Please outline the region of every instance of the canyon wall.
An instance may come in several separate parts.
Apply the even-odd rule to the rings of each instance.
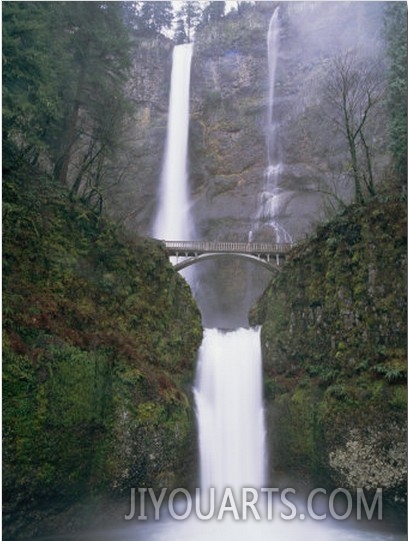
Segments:
[[[235,10],[220,20],[198,28],[195,40],[191,79],[189,169],[194,218],[198,237],[247,240],[257,212],[264,187],[267,158],[266,142],[269,87],[267,49],[268,24],[274,11],[279,6],[279,33],[273,109],[273,120],[276,125],[276,146],[282,165],[279,183],[282,193],[278,219],[294,238],[300,238],[325,216],[323,191],[337,191],[347,199],[351,189],[347,179],[347,146],[334,121],[334,113],[326,104],[326,87],[329,68],[334,58],[352,51],[358,62],[375,59],[381,70],[384,62],[383,19],[384,2],[259,2],[239,14]],[[149,235],[155,213],[166,129],[172,46],[172,42],[163,37],[136,39],[135,45],[134,74],[129,90],[135,105],[136,115],[130,122],[124,157],[126,168],[121,183],[114,188],[112,212],[122,217],[128,227]],[[386,162],[383,110],[378,110],[370,128],[371,138],[375,140],[377,181]]]
[[[251,324],[262,324],[262,342],[267,410],[269,416],[271,456],[275,471],[291,472],[293,478],[312,475],[314,481],[322,479],[355,492],[358,487],[371,492],[382,486],[385,504],[397,505],[403,511],[406,507],[406,227],[406,207],[399,202],[376,202],[364,207],[353,206],[326,225],[320,226],[313,237],[297,246],[283,270],[270,285],[252,312]]]
[[[347,146],[334,121],[329,107],[324,104],[329,67],[336,56],[353,50],[358,60],[378,58],[379,66],[383,61],[382,17],[384,2],[259,2],[239,12],[233,11],[223,18],[197,28],[192,64],[190,102],[189,169],[192,210],[197,239],[248,241],[264,196],[267,153],[266,147],[269,88],[267,37],[269,22],[274,11],[279,7],[279,38],[272,114],[275,125],[275,143],[281,166],[279,180],[279,204],[275,218],[295,240],[304,237],[327,215],[336,199],[326,193],[331,192],[347,201],[352,193]],[[137,115],[131,120],[124,155],[124,175],[111,192],[110,211],[131,230],[150,236],[156,211],[166,131],[172,45],[165,37],[137,39],[135,43],[134,76],[130,89]],[[226,261],[201,263],[195,270],[199,304],[203,314],[204,325],[234,327],[247,324],[247,319],[236,314],[246,312],[271,279],[269,273],[242,261]],[[384,110],[378,112],[370,127],[371,139],[375,139],[376,181],[380,178],[387,159],[385,150],[384,114]],[[274,241],[276,236],[268,229],[261,240]]]

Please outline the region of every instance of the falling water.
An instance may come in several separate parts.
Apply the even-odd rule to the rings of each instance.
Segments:
[[[265,482],[265,434],[262,401],[262,366],[259,331],[252,329],[240,329],[230,332],[225,332],[215,329],[206,329],[199,355],[197,381],[195,392],[199,430],[201,488],[206,491],[212,486],[222,490],[228,487],[238,490],[243,487],[262,487]]]
[[[236,496],[243,487],[259,490],[267,485],[266,438],[262,397],[262,364],[259,329],[241,329],[227,332],[216,329],[206,329],[198,358],[197,375],[194,393],[199,434],[200,469],[200,491],[207,502],[206,494],[213,487],[221,493],[230,488]],[[160,206],[154,229],[155,237],[177,240],[185,238],[192,232],[192,223],[189,213],[188,182],[186,169],[187,153],[189,78],[192,46],[177,46],[174,51],[168,132],[165,161],[161,183]],[[135,532],[143,541],[208,541],[221,538],[225,541],[265,541],[273,537],[280,540],[296,541],[311,536],[317,541],[328,541],[334,539],[368,539],[365,534],[352,532],[350,536],[323,525],[299,520],[288,522],[277,519],[273,521],[239,520],[218,520],[201,521],[194,514],[183,523],[168,517],[158,523],[139,525]],[[279,12],[276,8],[270,24],[268,34],[269,64],[271,84],[268,115],[269,123],[267,183],[262,202],[261,215],[273,227],[278,241],[283,242],[290,240],[287,232],[274,218],[279,210],[278,199],[279,193],[278,180],[281,164],[274,161],[273,95],[279,30],[278,17]]]
[[[207,329],[199,355],[197,385],[195,392],[200,438],[201,488],[220,487],[262,486],[265,481],[265,450],[262,399],[261,357],[259,331],[242,329],[227,333],[214,329]],[[153,231],[155,237],[170,240],[188,239],[193,229],[189,211],[188,180],[186,167],[189,118],[189,93],[192,44],[174,47],[166,149],[160,189],[160,203]]]
[[[201,489],[204,493],[213,487],[223,491],[226,487],[237,490],[243,487],[261,487],[266,483],[265,433],[262,403],[262,366],[259,330],[239,329],[228,333],[217,329],[206,329],[204,339],[199,352],[196,387],[194,391],[199,431]],[[192,45],[184,45],[174,48],[166,150],[160,189],[160,203],[153,231],[155,237],[173,240],[187,239],[193,229],[189,209],[187,168],[188,112],[189,86]],[[174,534],[170,533],[172,527],[167,523],[166,534],[169,539],[192,538],[208,538],[211,533],[200,523],[190,523],[188,528],[172,525],[175,529]],[[229,539],[229,532],[224,528],[221,533],[225,539]]]
[[[164,161],[161,178],[159,197],[159,206],[153,229],[153,236],[158,239],[175,240],[188,240],[192,238],[193,230],[192,221],[189,215],[189,201],[187,163],[188,144],[190,71],[193,45],[190,43],[176,46],[173,52],[173,60],[169,106],[169,112]]]
[[[269,173],[273,173],[273,168],[279,167],[279,164],[273,165],[276,160],[276,147],[274,139],[275,133],[275,127],[273,124],[273,110],[275,86],[275,79],[279,41],[279,21],[278,17],[279,13],[279,8],[276,8],[270,20],[267,37],[268,64],[269,84],[269,88],[267,134],[267,145],[268,167],[272,169]]]
[[[280,161],[277,140],[277,136],[278,124],[274,121],[273,116],[275,97],[275,79],[279,47],[280,28],[279,13],[279,6],[274,11],[269,24],[267,36],[268,67],[269,83],[268,108],[266,132],[267,158],[268,165],[265,171],[265,175],[264,188],[260,196],[258,207],[258,211],[255,220],[254,231],[250,231],[250,242],[255,234],[259,233],[263,229],[272,230],[276,241],[282,243],[292,243],[292,238],[283,225],[276,219],[281,211],[287,195],[279,186],[280,175],[283,169],[283,163]]]

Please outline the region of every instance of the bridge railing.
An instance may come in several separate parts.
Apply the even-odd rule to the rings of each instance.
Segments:
[[[293,246],[293,244],[286,243],[282,244],[278,243],[258,243],[228,242],[206,241],[162,241],[166,250],[173,252],[179,251],[194,252],[200,253],[205,252],[225,252],[248,253],[252,254],[256,253],[261,254],[286,254]]]

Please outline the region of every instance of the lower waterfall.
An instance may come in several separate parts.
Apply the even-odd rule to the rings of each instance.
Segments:
[[[200,461],[200,485],[196,490],[176,489],[161,499],[159,491],[154,493],[157,509],[153,510],[151,494],[144,489],[146,505],[134,500],[131,520],[122,520],[122,526],[46,538],[49,541],[269,541],[302,541],[310,538],[314,541],[401,541],[406,538],[403,534],[391,533],[387,525],[381,530],[378,522],[335,521],[328,513],[325,520],[314,518],[301,495],[289,488],[281,489],[268,485],[266,470],[265,429],[262,402],[262,365],[259,329],[240,328],[233,331],[206,329],[198,357],[197,374],[194,392],[199,433]],[[325,512],[315,497],[312,513],[321,517]],[[173,492],[178,492],[178,498],[171,498]],[[215,495],[212,502],[210,497],[212,489]]]
[[[259,331],[254,329],[237,329],[236,331],[224,332],[217,329],[206,329],[199,355],[195,396],[199,434],[200,468],[201,490],[206,491],[215,486],[221,492],[227,487],[238,490],[244,487],[262,487],[266,481],[265,470],[266,461],[265,444],[265,432],[262,401],[262,366]]]
[[[160,520],[154,520],[151,512],[148,521],[141,522],[134,519],[129,529],[119,531],[119,535],[106,537],[110,541],[129,541],[133,539],[144,541],[264,541],[271,539],[279,541],[300,541],[311,538],[315,541],[401,541],[404,537],[397,534],[375,530],[373,525],[337,522],[327,514],[326,520],[316,520],[310,513],[302,496],[289,489],[270,488],[267,481],[266,438],[262,394],[262,361],[259,329],[240,328],[235,330],[206,329],[198,357],[196,381],[194,391],[199,438],[200,464],[200,486],[196,490],[186,491],[169,506],[164,499],[160,509]],[[312,509],[316,516],[321,516],[324,512],[317,497]],[[212,489],[215,494],[212,503],[209,494]]]

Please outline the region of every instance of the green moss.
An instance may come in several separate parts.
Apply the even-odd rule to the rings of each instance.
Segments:
[[[189,443],[195,428],[190,399],[188,394],[194,371],[195,356],[202,337],[200,315],[187,284],[173,269],[158,242],[140,238],[129,239],[112,223],[96,215],[81,203],[72,205],[64,191],[48,185],[49,179],[33,170],[17,170],[6,175],[3,195],[6,206],[3,222],[4,238],[3,297],[5,306],[3,360],[3,424],[5,528],[33,520],[31,513],[44,509],[63,508],[75,500],[94,495],[119,493],[131,486],[158,486],[164,476],[175,481],[185,477]]]
[[[391,407],[402,411],[406,411],[407,401],[407,390],[405,386],[397,386],[392,389],[392,394],[389,403]]]
[[[278,277],[274,279],[258,304],[252,311],[263,326],[261,334],[265,371],[271,382],[278,379],[286,394],[271,392],[265,395],[274,413],[274,432],[279,434],[274,449],[278,462],[285,467],[293,466],[310,474],[319,470],[327,472],[326,483],[347,483],[330,466],[330,454],[346,441],[352,429],[364,432],[366,426],[384,433],[384,449],[390,448],[394,436],[388,427],[395,425],[401,429],[397,434],[403,434],[405,425],[406,341],[406,295],[404,278],[406,259],[406,211],[404,203],[373,201],[363,209],[353,206],[329,223],[319,227],[314,238],[303,242],[296,247]],[[374,453],[372,469],[377,467]]]
[[[288,393],[280,396],[276,399],[274,407],[278,411],[279,422],[274,428],[274,440],[278,442],[273,457],[275,468],[290,472],[294,475],[299,474],[307,477],[311,472],[316,473],[323,467],[319,461],[320,453],[319,448],[322,442],[322,434],[318,417],[317,402],[319,393],[304,381],[302,385],[298,387],[294,393]]]

